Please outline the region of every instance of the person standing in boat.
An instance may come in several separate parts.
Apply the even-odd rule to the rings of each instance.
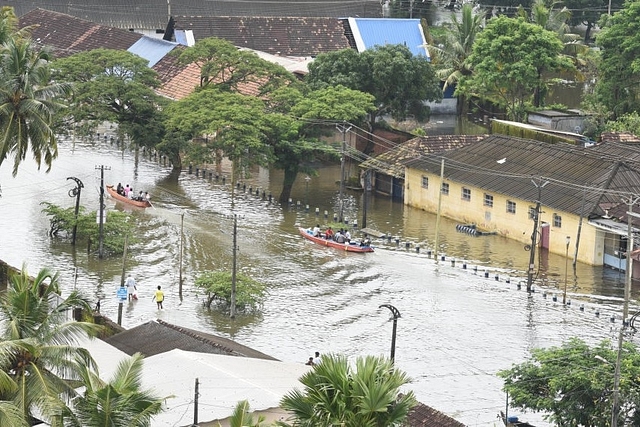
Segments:
[[[312,235],[315,237],[320,237],[321,233],[321,231],[318,223],[313,229],[312,231]]]
[[[129,197],[129,192],[130,194],[131,189],[129,185],[130,184],[126,184],[126,185],[123,190],[123,194],[125,197]]]
[[[120,184],[122,183],[118,183],[117,188],[117,194],[122,195],[123,195],[124,191],[124,189],[122,185]]]

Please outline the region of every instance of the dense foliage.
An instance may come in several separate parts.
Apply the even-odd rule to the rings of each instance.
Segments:
[[[281,407],[293,414],[290,425],[284,422],[277,423],[282,426],[315,427],[330,427],[334,426],[357,427],[371,426],[382,427],[401,426],[406,418],[409,411],[416,403],[413,393],[401,394],[400,388],[407,384],[409,380],[405,373],[394,367],[389,358],[372,356],[358,357],[355,362],[355,366],[351,365],[346,356],[328,354],[321,357],[322,361],[301,377],[300,382],[305,386],[303,390],[296,389],[286,395],[281,401]]]
[[[505,381],[504,390],[508,393],[511,407],[549,414],[547,419],[555,425],[592,427],[610,425],[614,384],[614,374],[617,352],[607,340],[594,347],[590,347],[580,339],[574,338],[560,346],[544,349],[534,349],[530,360],[498,373]],[[640,354],[634,344],[626,343],[621,354],[619,393],[620,425],[637,425],[640,415],[637,410],[640,406],[640,395],[638,391],[637,380],[640,376]]]
[[[502,16],[490,20],[484,30],[477,35],[469,61],[474,71],[471,75],[461,77],[457,92],[469,96],[475,96],[489,100],[505,109],[508,119],[516,121],[524,121],[527,111],[535,101],[543,105],[542,100],[548,84],[547,73],[573,69],[573,64],[569,59],[561,55],[563,45],[556,33],[544,29],[539,25],[528,22],[523,18],[510,18]]]
[[[87,213],[84,207],[80,206],[77,221],[75,217],[75,207],[64,208],[48,202],[42,202],[44,213],[49,217],[50,225],[49,235],[56,238],[71,239],[74,224],[77,224],[76,239],[88,243],[90,249],[97,250],[99,238],[99,225],[96,220],[97,211]],[[134,218],[127,213],[114,210],[105,211],[106,218],[103,224],[103,249],[108,253],[115,255],[121,254],[124,249],[125,235],[129,244],[135,243],[135,225]]]
[[[195,282],[196,286],[204,291],[206,296],[205,305],[210,308],[214,303],[226,309],[230,307],[231,303],[232,285],[232,273],[227,271],[205,271],[199,275]],[[259,308],[266,293],[266,286],[241,273],[237,273],[236,278],[236,309],[247,311],[255,310]]]
[[[443,96],[433,67],[426,56],[412,54],[405,45],[385,45],[368,49],[361,53],[351,49],[319,54],[309,66],[309,73],[305,79],[312,88],[316,89],[339,85],[373,95],[376,109],[368,114],[370,127],[374,126],[377,118],[388,115],[397,120],[403,120],[411,117],[417,120],[427,119],[430,109],[423,102],[428,101],[439,101]]]

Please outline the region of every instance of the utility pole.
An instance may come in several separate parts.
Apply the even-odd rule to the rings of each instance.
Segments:
[[[96,166],[96,169],[100,169],[101,173],[100,197],[99,218],[99,245],[98,256],[101,260],[104,256],[103,251],[103,245],[104,223],[104,213],[105,209],[104,200],[104,169],[110,170],[110,168],[103,165],[99,165],[101,166]]]
[[[371,174],[373,170],[369,169],[364,172],[364,186],[363,201],[362,228],[367,228],[367,213],[369,206],[369,200],[371,189]]]
[[[183,297],[182,290],[183,281],[182,276],[183,249],[183,243],[184,239],[183,235],[184,221],[184,213],[182,213],[181,216],[180,242],[179,249],[179,297],[182,302]]]
[[[532,289],[533,274],[535,267],[535,255],[537,244],[537,239],[539,220],[541,212],[541,192],[543,187],[547,185],[549,181],[542,182],[542,178],[540,184],[533,179],[530,179],[534,185],[538,190],[538,196],[536,202],[536,206],[533,221],[534,219],[534,224],[531,239],[532,242],[530,250],[530,256],[528,273],[527,282],[527,292],[531,293]]]
[[[341,157],[340,185],[339,196],[339,222],[342,223],[343,221],[343,208],[344,204],[343,200],[344,186],[345,158],[346,154],[346,133],[353,127],[351,126],[347,127],[344,120],[341,126],[336,125],[336,127],[342,134]]]
[[[77,223],[79,208],[81,190],[84,186],[81,180],[77,178],[73,177],[67,177],[67,180],[74,180],[76,183],[76,187],[72,189],[68,193],[70,197],[76,197],[75,214],[75,220],[72,233],[72,245],[75,245],[76,241],[77,227]]]
[[[235,319],[236,303],[236,280],[237,258],[237,216],[238,215],[234,214],[233,231],[233,238],[232,275],[231,294],[231,298],[230,317]]]
[[[442,192],[442,188],[444,181],[444,169],[445,161],[442,157],[441,164],[440,177],[439,188],[438,207],[437,211],[436,224],[435,236],[434,251],[436,264],[438,264],[438,256],[439,234],[439,228],[441,213]]]
[[[193,426],[197,426],[198,424],[198,408],[199,402],[198,404],[199,396],[199,380],[197,377],[195,380],[194,405],[194,417]]]

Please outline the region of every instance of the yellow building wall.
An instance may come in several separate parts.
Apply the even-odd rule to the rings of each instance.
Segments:
[[[449,184],[449,193],[442,195],[441,214],[462,224],[474,224],[485,231],[494,231],[499,234],[530,245],[533,221],[529,216],[529,207],[535,208],[535,202],[507,197],[503,195],[485,191],[480,188],[451,181],[445,178],[444,182]],[[438,212],[438,199],[440,186],[440,176],[426,171],[407,168],[405,174],[404,203],[410,206],[434,213]],[[567,250],[566,237],[570,236],[569,257],[573,258],[579,223],[579,215],[554,210],[543,205],[541,207],[540,224],[549,223],[549,251],[564,256]],[[582,222],[579,247],[577,260],[592,265],[602,265],[604,249],[604,233],[591,226],[586,218]],[[485,206],[485,194],[493,195],[493,207]],[[507,201],[515,202],[515,213],[507,212]],[[470,190],[470,200],[464,200],[462,196],[463,188]],[[561,227],[554,226],[554,214],[561,216]],[[423,177],[427,177],[427,188],[423,188]],[[541,200],[544,204],[544,190]]]

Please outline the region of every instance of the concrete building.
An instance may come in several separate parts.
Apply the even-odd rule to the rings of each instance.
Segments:
[[[627,251],[627,221],[632,220],[633,232],[637,231],[634,218],[623,214],[628,211],[627,200],[640,193],[640,150],[621,144],[601,144],[587,148],[566,144],[552,144],[494,134],[474,144],[442,153],[424,154],[419,158],[406,162],[404,196],[405,204],[436,213],[438,209],[438,199],[442,197],[441,214],[465,224],[475,224],[479,227],[530,245],[537,200],[541,201],[538,235],[540,248],[563,256],[567,250],[567,237],[571,245],[570,254],[577,253],[577,260],[592,265],[607,265],[624,270]],[[616,209],[623,213],[616,216],[608,215]],[[442,183],[440,177],[443,160],[444,172]]]

